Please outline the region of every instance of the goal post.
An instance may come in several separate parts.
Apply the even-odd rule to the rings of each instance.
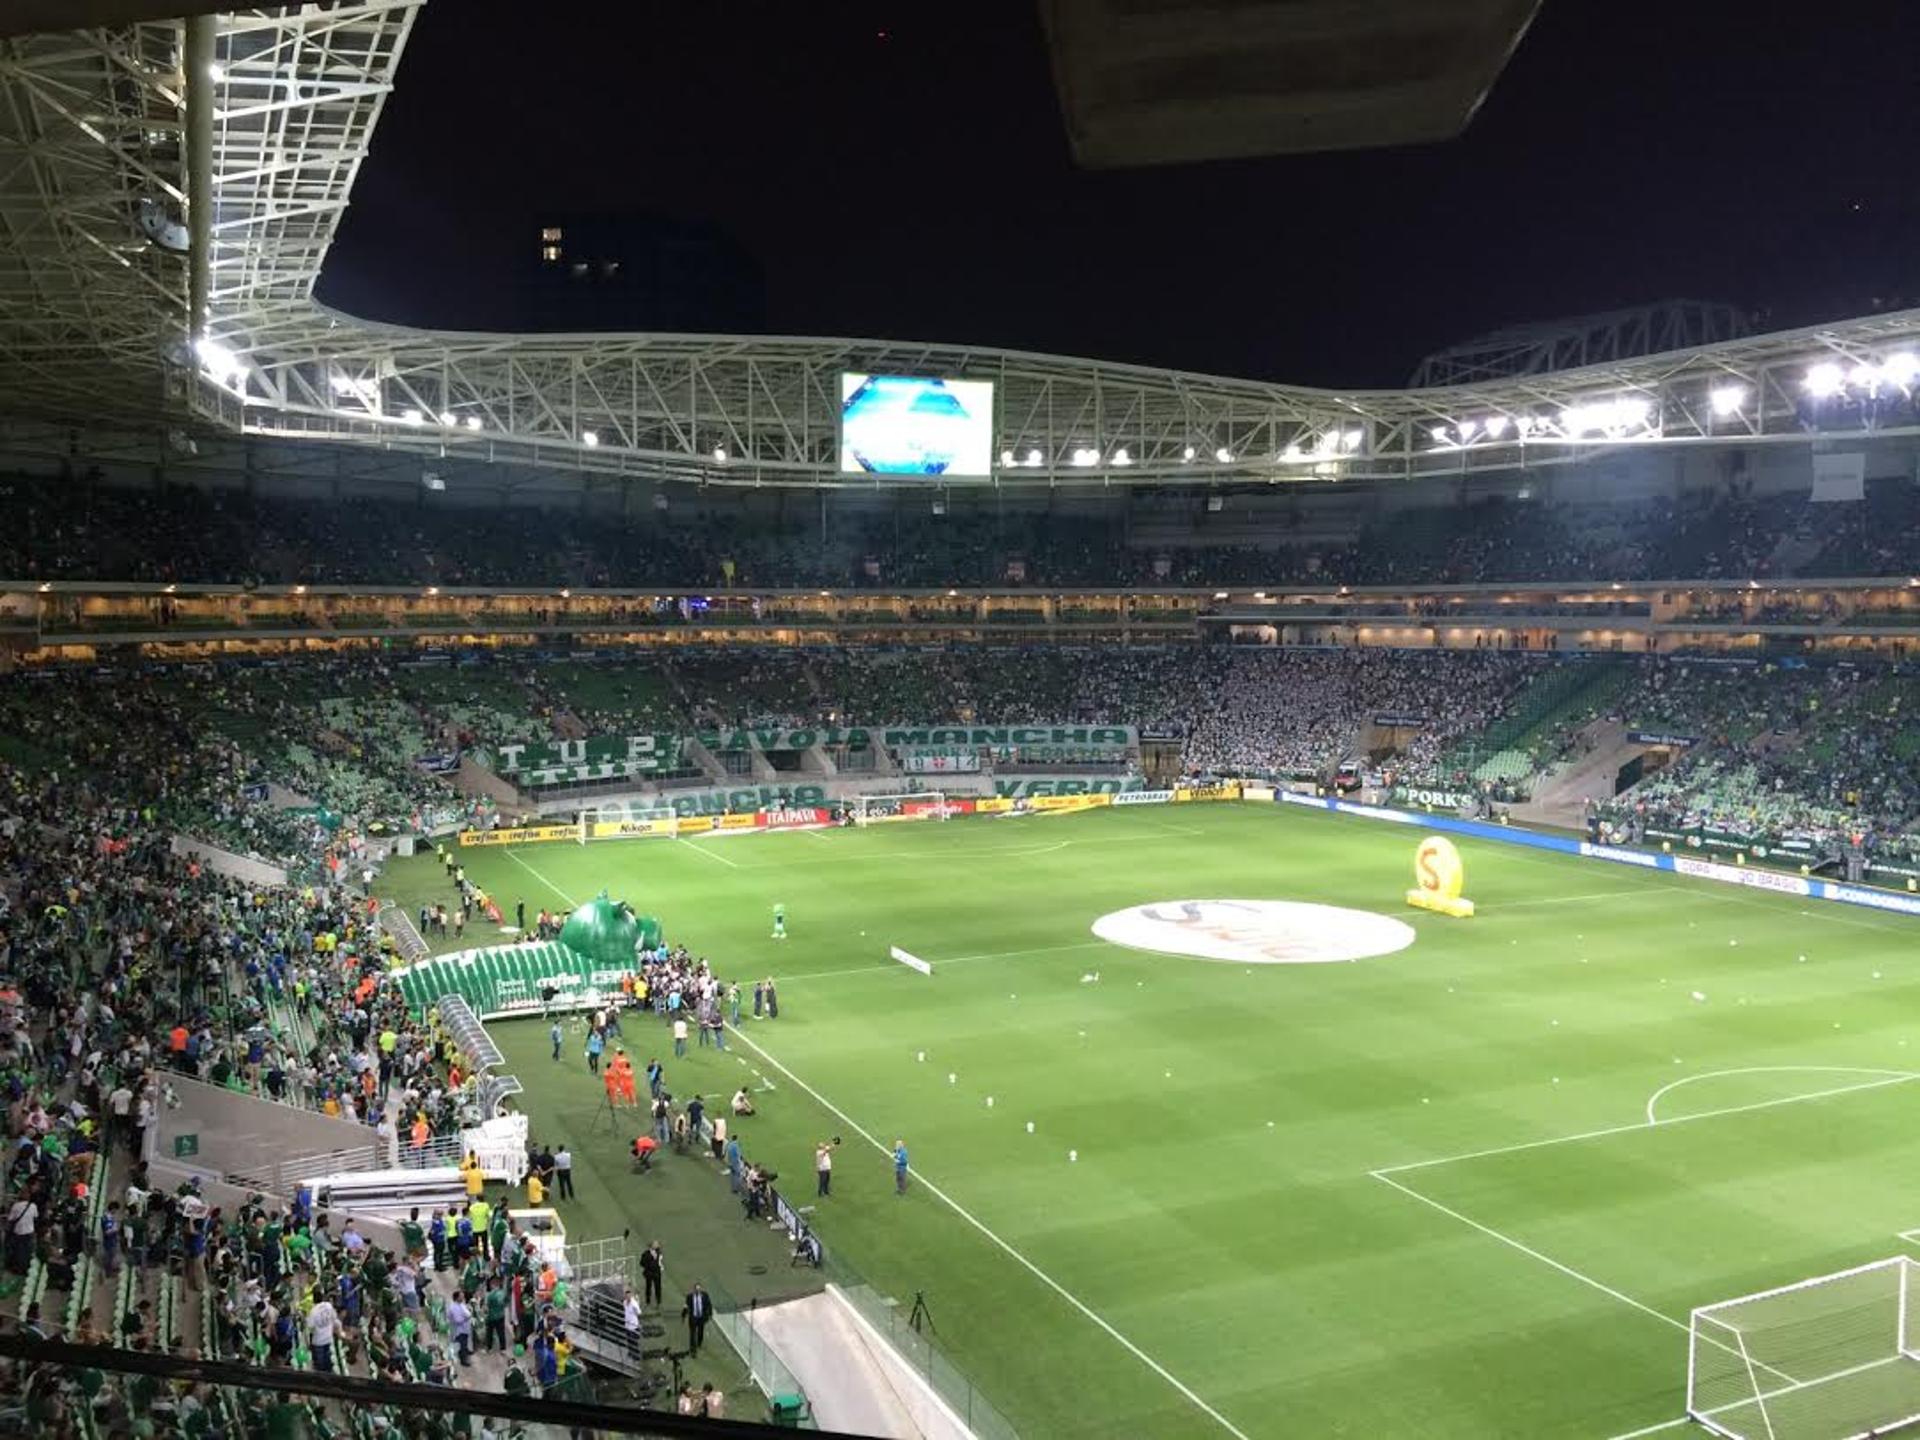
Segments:
[[[1917,1262],[1902,1255],[1693,1310],[1690,1318],[1687,1397],[1688,1417],[1727,1440],[1857,1440],[1920,1422],[1920,1355],[1910,1328]]]
[[[620,805],[605,807],[586,807],[581,810],[577,826],[577,840],[582,846],[593,841],[650,838],[675,838],[679,831],[679,815],[671,806],[649,807]]]
[[[854,797],[849,812],[855,825],[864,827],[872,824],[927,820],[948,820],[952,812],[944,792],[923,791],[898,794],[864,794]]]

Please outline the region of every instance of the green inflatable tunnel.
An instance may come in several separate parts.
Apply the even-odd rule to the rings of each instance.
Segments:
[[[657,917],[636,914],[626,902],[614,902],[603,889],[596,898],[578,907],[565,922],[559,938],[561,943],[601,967],[632,968],[637,947],[643,944],[649,948],[658,947],[663,933]]]

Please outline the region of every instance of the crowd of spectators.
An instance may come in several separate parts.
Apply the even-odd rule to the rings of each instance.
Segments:
[[[1920,496],[1909,483],[1872,482],[1862,504],[1814,504],[1802,496],[1758,496],[1739,483],[1671,498],[1572,505],[1509,497],[1353,514],[1324,529],[1301,529],[1296,514],[1222,530],[1158,496],[1117,500],[1095,512],[956,500],[937,516],[918,498],[897,498],[886,511],[826,509],[803,525],[751,495],[709,494],[636,517],[401,500],[283,500],[179,485],[113,486],[92,476],[0,480],[10,524],[0,536],[0,573],[12,578],[226,583],[711,589],[738,588],[1130,587],[1329,583],[1364,584],[1908,575],[1920,560]]]

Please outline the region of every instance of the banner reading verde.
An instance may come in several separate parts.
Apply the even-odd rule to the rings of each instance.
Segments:
[[[682,743],[676,735],[655,733],[556,741],[541,745],[515,743],[498,746],[496,764],[500,773],[517,777],[522,783],[534,788],[671,772],[680,768]]]

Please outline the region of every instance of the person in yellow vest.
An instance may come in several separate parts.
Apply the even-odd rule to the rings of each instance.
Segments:
[[[488,1228],[491,1220],[493,1207],[483,1198],[476,1198],[469,1202],[468,1212],[472,1223],[476,1250],[489,1258],[498,1258],[491,1255]]]
[[[532,1207],[543,1207],[545,1198],[545,1192],[543,1183],[538,1172],[534,1170],[529,1170],[526,1181],[528,1203]]]
[[[470,1151],[460,1165],[469,1202],[479,1199],[484,1189],[484,1177],[476,1155]]]

